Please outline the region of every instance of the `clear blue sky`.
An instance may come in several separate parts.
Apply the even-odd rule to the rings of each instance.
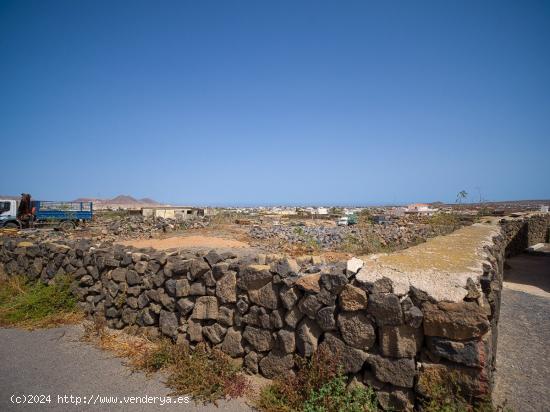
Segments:
[[[0,130],[2,161],[0,194],[32,193],[35,198],[64,200],[79,197],[112,197],[121,193],[187,204],[359,204],[419,201],[455,201],[456,193],[465,188],[477,201],[479,188],[486,200],[550,198],[550,1],[173,1],[0,1]]]

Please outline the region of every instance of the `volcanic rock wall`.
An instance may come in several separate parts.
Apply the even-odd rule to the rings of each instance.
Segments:
[[[355,383],[363,383],[374,387],[383,409],[411,410],[430,395],[431,388],[452,375],[463,394],[474,402],[490,396],[495,355],[505,239],[497,226],[475,225],[388,257],[398,256],[404,260],[392,262],[377,257],[364,261],[358,259],[327,265],[315,256],[296,260],[274,255],[261,255],[241,260],[231,254],[212,251],[205,255],[197,255],[186,252],[167,253],[119,246],[99,247],[87,241],[69,241],[65,243],[34,242],[23,239],[3,238],[0,248],[0,276],[22,275],[52,283],[57,275],[69,275],[74,279],[72,290],[84,311],[91,316],[105,316],[108,326],[116,329],[137,328],[151,335],[165,335],[178,342],[193,345],[204,342],[236,358],[243,358],[244,368],[269,378],[289,372],[295,366],[295,355],[310,356],[320,347],[326,347],[340,362],[345,373],[353,376]],[[450,255],[438,239],[447,239],[453,245],[476,243],[470,254],[451,256],[467,268],[465,272],[453,266],[445,266],[415,269],[438,254]],[[412,265],[412,270],[402,266],[403,262]]]
[[[507,242],[506,253],[506,257],[508,257],[522,253],[525,249],[538,243],[550,242],[550,213],[532,213],[530,214],[521,214],[516,217],[506,217],[500,221]]]

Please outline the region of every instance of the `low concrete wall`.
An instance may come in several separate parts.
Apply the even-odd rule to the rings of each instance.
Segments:
[[[99,247],[86,241],[60,243],[34,242],[27,239],[3,239],[0,249],[0,274],[11,276],[20,274],[50,282],[59,274],[69,274],[74,277],[73,290],[87,314],[106,317],[109,327],[139,329],[152,335],[162,334],[189,345],[205,342],[219,348],[230,356],[243,358],[245,369],[269,378],[289,372],[294,366],[294,355],[309,356],[323,345],[340,360],[346,374],[375,388],[383,409],[411,410],[429,395],[429,387],[452,374],[465,396],[473,402],[490,397],[496,349],[498,319],[506,237],[497,224],[476,224],[400,252],[327,265],[315,257],[294,260],[274,255],[258,255],[245,261],[227,253],[210,252],[202,257],[185,252],[167,253],[119,246]]]

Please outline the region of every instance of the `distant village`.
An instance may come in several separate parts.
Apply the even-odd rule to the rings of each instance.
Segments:
[[[94,210],[124,210],[140,214],[146,217],[184,220],[215,215],[221,213],[232,213],[253,216],[289,217],[294,216],[315,219],[330,219],[358,215],[365,211],[369,212],[374,223],[384,223],[407,216],[430,217],[437,213],[448,213],[458,210],[464,215],[475,215],[481,212],[486,214],[501,215],[508,213],[530,210],[548,211],[550,201],[546,200],[471,203],[453,204],[446,204],[441,202],[431,203],[414,203],[404,206],[337,207],[319,206],[308,206],[304,207],[288,206],[229,207],[203,207],[163,204],[151,199],[136,199],[130,196],[122,195],[110,200],[96,199],[77,199],[77,201],[94,201]]]

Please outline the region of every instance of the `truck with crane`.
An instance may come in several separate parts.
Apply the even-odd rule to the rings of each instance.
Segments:
[[[0,199],[0,228],[6,228],[19,229],[46,226],[51,226],[65,231],[72,229],[81,223],[89,221],[93,218],[93,202],[71,202],[49,201],[32,201],[30,195],[23,195],[21,200],[7,199]]]

